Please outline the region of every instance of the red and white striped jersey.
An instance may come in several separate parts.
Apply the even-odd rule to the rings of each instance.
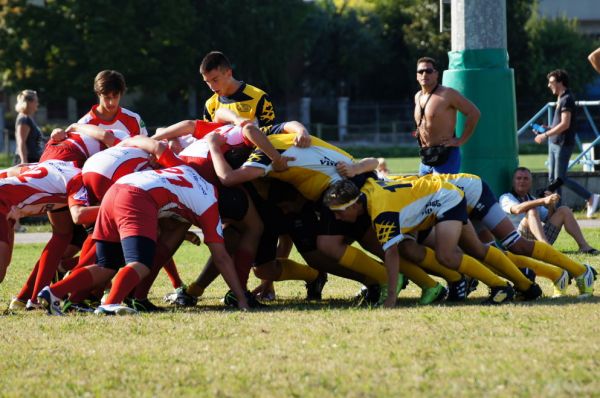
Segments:
[[[105,149],[106,145],[98,140],[82,133],[73,132],[69,132],[66,139],[59,142],[49,141],[47,144],[41,157],[41,161],[52,160],[74,161],[78,167],[82,167],[85,161],[91,156]],[[130,136],[125,130],[106,130],[111,132],[115,137],[115,145],[125,139],[130,138]]]
[[[122,177],[129,174],[151,168],[149,164],[149,154],[143,150],[138,148],[121,146],[106,149],[90,157],[86,162],[82,170],[83,182],[87,189],[90,195],[90,202],[94,203],[100,202],[112,184]]]
[[[205,124],[210,122],[197,121],[195,131],[193,137],[198,139],[179,153],[179,157],[187,164],[191,166],[201,174],[205,179],[214,184],[220,184],[213,165],[208,142],[202,138],[212,130],[226,138],[226,143],[221,147],[224,154],[232,149],[242,147],[253,148],[252,143],[245,138],[242,132],[242,128],[234,125],[222,125],[209,131],[205,131]]]
[[[134,136],[138,135],[149,136],[145,125],[139,114],[120,107],[119,108],[115,116],[112,120],[108,121],[100,119],[95,112],[98,106],[94,104],[88,113],[81,117],[78,123],[96,125],[106,130],[125,130],[129,135]]]
[[[183,165],[159,170],[150,170],[133,173],[120,178],[116,183],[134,186],[144,190],[152,195],[159,208],[159,217],[173,217],[194,224],[202,229],[206,242],[213,243],[223,243],[222,227],[218,209],[217,195],[215,188],[198,174],[195,170],[188,166]]]
[[[47,211],[73,205],[88,205],[87,192],[83,186],[80,169],[76,167],[74,163],[57,160],[50,160],[22,168],[18,176],[0,179],[0,213],[9,218],[16,219],[26,216],[42,214]]]

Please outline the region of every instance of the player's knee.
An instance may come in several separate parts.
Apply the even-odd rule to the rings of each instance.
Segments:
[[[276,270],[276,260],[266,263],[260,265],[253,268],[254,275],[258,278],[265,280],[276,280],[278,276]]]
[[[347,246],[342,240],[334,239],[333,237],[321,235],[317,237],[317,249],[324,254],[336,260],[340,260],[345,252]]]
[[[458,269],[460,265],[461,257],[461,253],[451,250],[444,250],[442,251],[436,251],[436,258],[439,263],[449,268],[454,269]]]

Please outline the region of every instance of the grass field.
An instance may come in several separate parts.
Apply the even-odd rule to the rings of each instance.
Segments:
[[[405,158],[388,158],[387,160],[389,169],[395,174],[402,174],[409,173],[414,174],[418,171],[419,161],[419,157],[407,157]],[[540,171],[547,171],[547,167],[545,163],[549,155],[545,154],[527,154],[525,155],[519,155],[519,165],[522,166],[527,167],[533,171],[539,172]],[[577,165],[571,171],[581,171],[583,166]]]
[[[545,397],[600,396],[598,369],[600,365],[600,298],[577,302],[575,286],[569,287],[572,297],[555,300],[545,298],[532,303],[491,307],[478,305],[488,292],[482,287],[465,304],[422,307],[415,305],[419,293],[413,284],[402,293],[399,306],[393,310],[354,308],[351,299],[359,287],[356,283],[332,277],[324,289],[324,302],[307,304],[302,299],[306,291],[300,282],[288,282],[277,285],[278,299],[266,310],[250,313],[225,310],[219,301],[226,289],[222,281],[210,287],[197,307],[189,310],[119,318],[88,315],[49,317],[38,311],[0,316],[2,330],[0,342],[0,396],[100,396],[339,397],[423,396],[432,397],[498,397],[521,396]],[[0,285],[0,301],[5,307],[24,281],[43,245],[17,245],[5,282]],[[185,243],[175,257],[185,281],[193,278],[206,258],[206,251]],[[165,276],[161,274],[150,297],[156,302],[171,289]],[[575,250],[575,243],[562,233],[557,247],[570,253]],[[600,231],[587,229],[585,235],[595,246],[600,246]],[[600,267],[600,259],[574,254],[579,259]],[[550,283],[542,279],[541,284],[546,294],[551,292]]]

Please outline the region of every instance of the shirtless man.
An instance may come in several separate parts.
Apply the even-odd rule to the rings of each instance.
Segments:
[[[414,114],[416,127],[416,136],[419,143],[421,160],[419,175],[434,173],[458,173],[460,168],[460,153],[458,147],[466,143],[473,133],[480,116],[480,112],[476,106],[454,89],[440,85],[438,81],[438,73],[434,58],[422,57],[417,62],[417,72],[416,76],[421,89],[415,96],[415,107]],[[465,120],[461,137],[456,137],[456,126],[457,110],[465,115]]]

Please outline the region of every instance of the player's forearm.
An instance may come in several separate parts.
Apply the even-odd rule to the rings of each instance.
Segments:
[[[216,144],[210,143],[209,146],[214,168],[218,178],[224,185],[228,185],[229,182],[227,177],[233,170],[227,162],[224,157],[220,149]]]
[[[379,163],[377,159],[375,158],[363,158],[357,163],[355,165],[356,174],[361,174],[367,172],[373,171],[377,168]]]
[[[241,117],[229,109],[225,108],[220,108],[215,111],[215,115],[214,120],[215,122],[228,123],[237,124],[243,120],[249,120]]]
[[[281,155],[274,147],[265,134],[261,132],[257,127],[248,125],[244,127],[243,132],[244,136],[249,139],[252,143],[270,158],[273,162],[279,159]]]
[[[185,120],[172,125],[167,127],[162,127],[157,129],[155,135],[151,138],[158,141],[165,139],[170,139],[182,136],[193,133],[195,128],[195,120]]]
[[[81,225],[87,225],[92,224],[96,221],[97,215],[99,211],[99,206],[74,206],[70,208],[70,212],[74,223]]]

